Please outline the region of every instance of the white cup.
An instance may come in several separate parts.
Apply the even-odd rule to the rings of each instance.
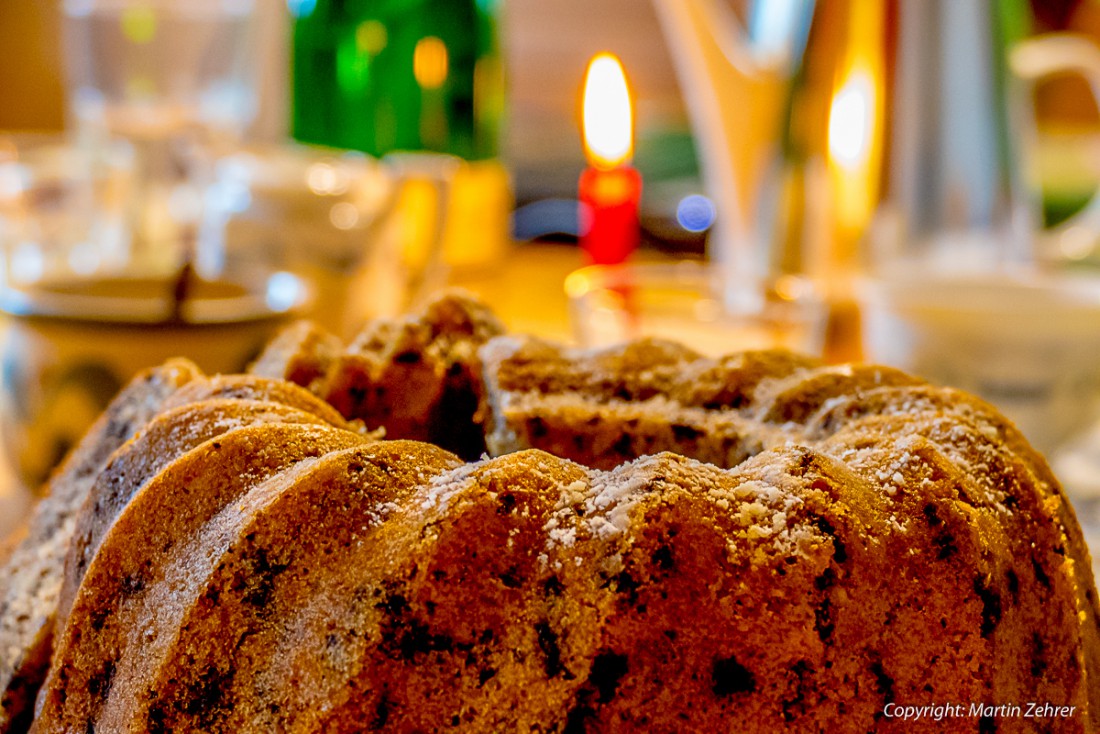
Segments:
[[[1050,452],[1085,428],[1100,412],[1100,278],[1068,275],[996,275],[955,276],[925,272],[921,275],[864,281],[861,288],[865,352],[868,359],[906,369],[932,381],[970,391],[999,407],[1041,451]]]

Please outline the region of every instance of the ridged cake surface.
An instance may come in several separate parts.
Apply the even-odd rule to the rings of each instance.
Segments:
[[[102,534],[136,490],[174,458],[201,441],[234,427],[275,421],[325,423],[353,429],[331,406],[296,385],[251,375],[207,378],[187,360],[174,360],[138,376],[119,394],[48,483],[46,496],[34,509],[26,531],[0,569],[0,690],[4,690],[0,713],[0,732],[25,730],[31,718],[35,693],[46,675],[57,626],[64,629],[67,612],[90,555]]]
[[[208,603],[196,585],[217,559],[217,550],[232,539],[232,524],[245,509],[244,497],[256,486],[303,461],[314,460],[328,452],[360,444],[367,440],[357,433],[324,426],[275,424],[240,427],[206,442],[172,462],[137,493],[111,526],[85,573],[69,613],[67,625],[56,640],[53,663],[42,694],[36,732],[85,730],[88,726],[105,731],[145,731],[127,723],[127,707],[149,695],[152,678],[147,661],[158,659],[179,633],[179,619],[194,606]],[[264,560],[257,558],[255,567],[236,581],[262,594]],[[189,731],[201,730],[200,719],[193,719]],[[293,535],[294,527],[282,529],[286,537]]]
[[[95,554],[104,535],[137,492],[175,459],[196,446],[236,428],[271,423],[296,423],[325,425],[326,421],[316,414],[267,400],[211,399],[172,408],[153,420],[113,455],[90,488],[84,510],[78,515],[65,566],[66,572],[59,601],[58,622],[63,625],[84,573]]]
[[[33,715],[34,696],[48,669],[64,564],[77,515],[91,485],[112,453],[162,408],[164,401],[180,387],[201,374],[196,366],[185,360],[174,360],[141,374],[123,390],[47,482],[46,495],[35,508],[18,541],[12,543],[0,568],[0,732],[25,730]]]

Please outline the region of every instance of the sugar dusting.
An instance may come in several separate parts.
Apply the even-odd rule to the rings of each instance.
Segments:
[[[1015,459],[1004,445],[1005,430],[999,416],[961,393],[917,382],[891,369],[844,365],[799,369],[781,374],[759,376],[753,400],[729,408],[680,403],[679,396],[703,393],[660,389],[668,371],[630,364],[625,351],[615,359],[567,350],[550,350],[547,355],[526,355],[532,364],[547,356],[543,369],[565,369],[575,389],[557,389],[545,383],[515,381],[505,389],[495,382],[495,369],[488,370],[497,421],[516,427],[539,416],[564,427],[598,419],[609,431],[616,427],[629,437],[633,426],[655,424],[692,426],[705,436],[740,435],[750,456],[773,450],[806,448],[838,461],[876,489],[887,511],[883,526],[891,532],[904,533],[910,518],[898,509],[947,481],[961,483],[963,495],[975,508],[1007,518],[1012,514],[1010,496],[1021,492],[1004,468]],[[670,480],[667,465],[659,482],[652,477],[652,457],[644,457],[610,472],[592,472],[586,488],[576,483],[562,489],[558,505],[545,526],[549,546],[570,548],[587,538],[610,542],[630,532],[634,509]],[[800,510],[800,483],[779,463],[759,476],[742,482],[739,490],[703,489],[716,510],[736,519],[742,534],[736,542],[769,543],[797,548],[805,522],[795,519]],[[765,419],[784,412],[775,406],[783,401],[807,401],[806,408],[796,404],[794,412],[807,417],[780,423]],[[523,349],[520,342],[508,342],[496,354],[498,368]],[[650,385],[650,392],[618,399],[615,385]],[[694,468],[684,487],[698,492],[705,471]],[[525,375],[538,372],[530,363],[524,363]],[[717,363],[707,363],[715,374],[722,372]]]
[[[704,500],[716,517],[729,518],[724,524],[732,528],[729,544],[731,556],[749,557],[753,563],[766,563],[769,558],[803,556],[818,538],[816,530],[792,518],[804,507],[804,500],[795,492],[770,482],[765,476],[743,477],[735,470],[724,470],[670,454],[640,458],[610,471],[590,471],[588,482],[576,481],[562,485],[557,503],[543,529],[546,534],[546,546],[538,557],[540,564],[560,570],[561,561],[551,562],[555,558],[568,558],[580,543],[595,543],[608,549],[603,551],[605,559],[619,557],[635,534],[644,528],[640,513],[661,512],[666,503],[681,495]],[[575,555],[574,561],[580,564],[581,556]]]

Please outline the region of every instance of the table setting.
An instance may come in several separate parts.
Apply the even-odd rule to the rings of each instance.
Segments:
[[[49,50],[59,83],[52,103],[0,90],[5,109],[41,107],[43,126],[0,116],[0,539],[0,733],[87,731],[1091,731],[1100,725],[1100,615],[1094,579],[1100,537],[1100,120],[1100,17],[1089,4],[960,0],[545,0],[404,0],[346,3],[329,0],[64,0],[0,15],[0,33]]]

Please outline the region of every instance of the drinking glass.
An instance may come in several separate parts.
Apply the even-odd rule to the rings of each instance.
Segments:
[[[176,269],[194,247],[203,211],[203,199],[213,174],[213,160],[237,141],[256,111],[256,97],[250,47],[254,30],[253,0],[63,0],[63,27],[71,113],[80,145],[95,149],[111,139],[125,139],[134,149],[136,182],[128,213],[131,258],[133,267],[153,272]]]
[[[154,278],[133,269],[122,246],[125,227],[123,208],[132,191],[130,148],[116,143],[93,151],[72,146],[57,136],[0,136],[0,455],[28,487],[37,487],[118,391],[136,372],[177,355],[192,358],[209,374],[239,372],[284,321],[301,315],[309,304],[311,283],[293,273],[253,267],[247,277],[213,280],[189,279],[184,298],[175,278]]]

